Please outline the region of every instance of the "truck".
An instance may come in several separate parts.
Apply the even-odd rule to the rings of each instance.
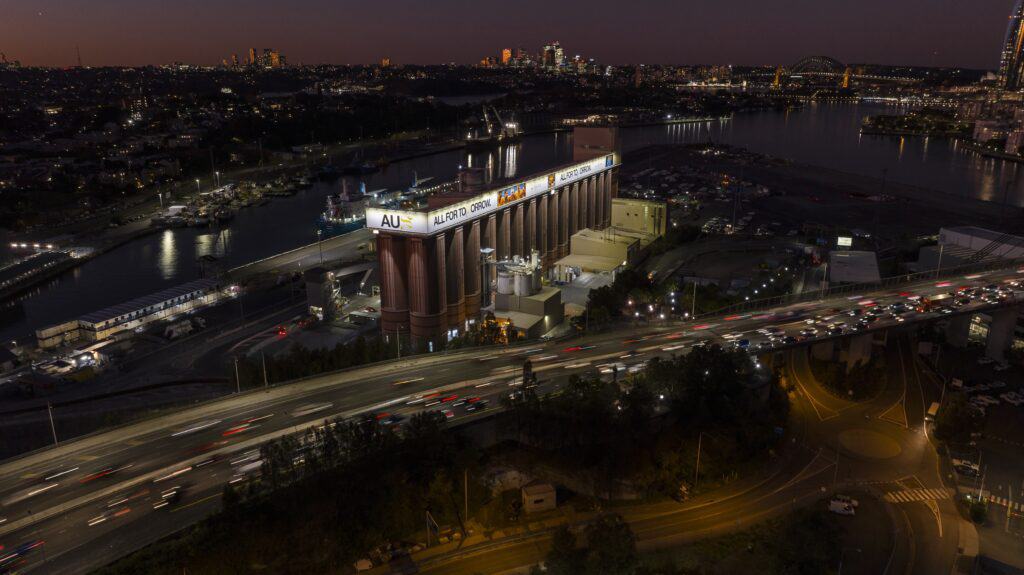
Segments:
[[[934,422],[939,410],[940,406],[939,402],[932,402],[929,407],[926,413],[925,417],[925,421],[930,422]]]

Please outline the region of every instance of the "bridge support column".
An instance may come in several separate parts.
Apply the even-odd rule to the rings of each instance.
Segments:
[[[814,358],[823,361],[833,361],[835,358],[835,342],[832,340],[822,342],[813,344],[811,347],[811,353]]]
[[[946,340],[949,345],[959,348],[963,348],[967,345],[971,319],[971,314],[962,314],[950,318],[946,331]]]
[[[1015,307],[993,311],[986,343],[986,356],[998,361],[1003,361],[1005,352],[1010,348],[1012,343],[1019,310]]]
[[[872,357],[873,343],[873,334],[868,333],[859,335],[849,338],[848,347],[846,355],[846,369],[847,373],[855,367],[862,364],[866,364],[870,362]]]

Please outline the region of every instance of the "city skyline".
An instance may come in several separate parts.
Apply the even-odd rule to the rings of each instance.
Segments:
[[[407,0],[395,2],[387,9],[388,21],[381,21],[379,5],[359,4],[344,6],[322,0],[306,0],[279,18],[280,6],[261,0],[248,3],[244,10],[220,1],[211,5],[185,0],[171,12],[154,4],[116,0],[57,2],[16,0],[9,5],[0,28],[0,52],[26,65],[63,67],[75,64],[80,49],[83,63],[88,66],[165,64],[177,61],[205,65],[219,64],[225,55],[253,47],[273,46],[288,54],[290,63],[372,64],[387,56],[397,64],[477,63],[480,54],[492,54],[504,47],[522,46],[532,51],[555,39],[563,43],[567,57],[581,53],[605,63],[777,65],[791,63],[808,54],[824,54],[846,62],[997,69],[1008,17],[1015,1],[1003,0],[980,6],[955,3],[948,0],[912,0],[893,7],[879,0],[862,3],[855,14],[839,5],[821,6],[799,0],[764,5],[744,0],[725,6],[705,6],[698,2],[672,3],[650,0],[624,10],[605,0],[583,6],[575,3],[552,6],[530,1],[509,12],[497,3],[470,8],[457,0],[444,0],[428,9]],[[538,10],[549,16],[538,22],[532,19]]]

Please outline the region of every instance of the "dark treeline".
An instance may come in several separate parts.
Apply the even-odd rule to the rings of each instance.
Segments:
[[[211,574],[263,572],[284,573],[342,573],[360,558],[387,559],[386,547],[393,543],[423,543],[427,538],[447,533],[464,533],[470,517],[487,529],[523,521],[506,493],[492,494],[484,477],[493,456],[503,453],[505,445],[482,451],[445,426],[444,418],[432,412],[415,415],[400,427],[374,418],[326,421],[297,436],[285,436],[260,447],[260,476],[223,489],[223,511],[183,533],[129,556],[99,573]],[[765,376],[767,400],[750,382],[762,381],[747,355],[709,346],[669,360],[652,360],[647,371],[620,383],[575,377],[560,392],[540,397],[529,392],[507,402],[506,427],[527,443],[554,454],[559,472],[578,474],[599,495],[628,482],[644,495],[684,497],[692,490],[696,442],[702,436],[701,487],[710,487],[747,466],[761,464],[787,417],[789,402],[773,378]],[[619,519],[601,517],[587,536],[597,538],[629,530]],[[603,545],[612,555],[594,561],[611,564],[612,558],[633,566],[635,551]]]
[[[347,368],[363,365],[396,357],[398,351],[394,345],[387,345],[382,338],[367,339],[359,337],[351,342],[337,345],[333,348],[310,349],[300,345],[294,345],[284,354],[273,356],[261,356],[238,358],[238,375],[241,389],[248,389]],[[230,379],[235,380],[234,365],[230,365]],[[266,368],[266,382],[264,378],[264,363]]]
[[[645,372],[632,376],[626,385],[593,378],[572,377],[559,392],[540,397],[528,390],[516,399],[506,400],[512,424],[521,441],[553,453],[565,469],[577,469],[599,494],[610,494],[627,485],[642,494],[678,497],[692,489],[696,469],[695,454],[700,433],[704,433],[705,448],[714,447],[702,461],[699,477],[717,480],[738,470],[743,464],[763,455],[779,439],[778,428],[784,426],[789,412],[788,398],[773,375],[760,373],[745,353],[725,351],[713,345],[667,360],[651,359]],[[758,385],[766,386],[767,400],[753,400]]]
[[[239,489],[225,486],[222,513],[196,525],[184,535],[140,551],[99,572],[109,574],[147,573],[162,574],[225,574],[254,572],[310,574],[347,572],[354,562],[388,543],[413,538],[423,542],[428,511],[440,530],[460,531],[463,523],[464,478],[468,478],[468,498],[471,513],[485,501],[486,493],[478,481],[479,451],[466,447],[458,434],[445,431],[444,419],[428,413],[414,417],[399,432],[372,419],[329,422],[309,430],[302,440],[291,436],[262,446],[263,464],[261,478],[244,483]]]

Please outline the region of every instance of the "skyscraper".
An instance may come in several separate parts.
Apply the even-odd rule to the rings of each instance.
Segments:
[[[250,48],[249,51],[249,56],[248,63],[251,67],[256,65],[256,49],[254,48]]]
[[[560,69],[564,64],[564,52],[558,41],[544,45],[541,51],[541,66],[548,69]]]
[[[510,48],[506,48],[501,51],[501,59],[500,61],[503,66],[506,66],[510,65],[512,57],[512,51]]]
[[[1024,39],[1024,0],[1018,0],[1010,16],[1006,35],[1001,56],[999,74],[999,79],[1001,86],[1008,90],[1019,90],[1022,86],[1022,77],[1024,77],[1024,55],[1022,51]]]

